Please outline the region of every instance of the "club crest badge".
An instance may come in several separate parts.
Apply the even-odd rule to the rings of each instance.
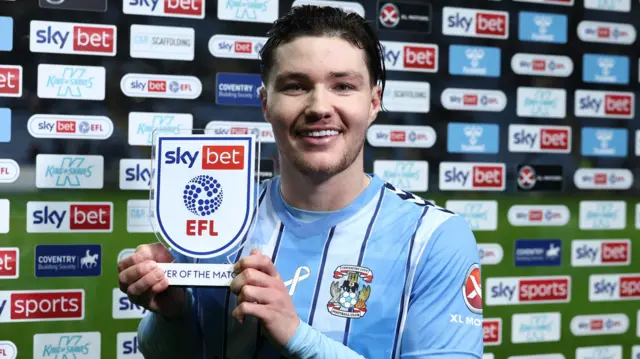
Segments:
[[[373,273],[369,268],[350,265],[341,265],[335,269],[333,277],[338,280],[332,282],[330,289],[331,298],[327,304],[327,308],[330,313],[336,316],[347,318],[357,319],[363,317],[367,312],[367,302],[371,293],[371,286],[365,284],[373,282]]]

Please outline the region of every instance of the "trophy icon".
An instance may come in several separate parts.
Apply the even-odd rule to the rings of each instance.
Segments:
[[[465,51],[465,55],[469,60],[471,67],[465,66],[463,68],[463,72],[468,74],[479,75],[485,75],[487,71],[487,67],[480,67],[480,62],[485,56],[485,51],[480,48],[470,48]]]

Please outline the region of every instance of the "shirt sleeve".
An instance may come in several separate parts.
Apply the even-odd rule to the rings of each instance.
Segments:
[[[479,257],[476,240],[472,232],[464,218],[456,215],[448,219],[435,230],[427,242],[418,262],[401,341],[401,359],[447,359],[452,358],[481,359],[483,354],[482,309],[482,296]]]
[[[329,338],[306,323],[301,321],[294,335],[284,347],[283,353],[287,358],[298,359],[365,359],[365,357],[359,354],[350,348],[341,343]]]

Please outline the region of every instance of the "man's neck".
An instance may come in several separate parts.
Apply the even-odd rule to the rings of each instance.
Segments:
[[[353,166],[338,174],[322,180],[315,179],[305,175],[290,166],[285,165],[281,170],[280,176],[281,186],[280,190],[283,198],[286,203],[298,209],[313,211],[333,211],[342,209],[346,207],[362,193],[370,183],[370,178],[364,173],[363,168],[357,166]]]

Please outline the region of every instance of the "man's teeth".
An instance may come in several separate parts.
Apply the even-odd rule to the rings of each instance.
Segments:
[[[321,137],[337,135],[339,134],[339,131],[333,130],[324,130],[320,131],[308,131],[302,132],[302,135],[306,137]]]

